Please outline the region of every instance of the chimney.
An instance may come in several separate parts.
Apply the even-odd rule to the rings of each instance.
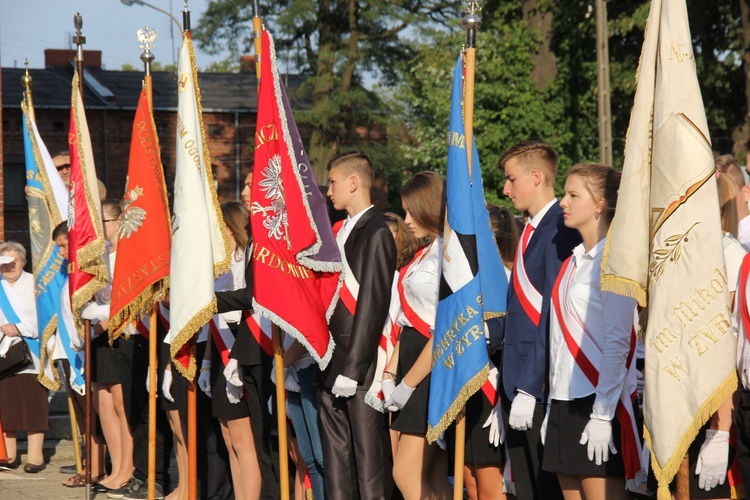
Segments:
[[[240,72],[255,72],[255,55],[241,55],[240,58]]]
[[[75,60],[76,50],[60,49],[45,49],[45,68],[56,67],[68,67]],[[84,67],[90,67],[101,68],[102,51],[98,50],[84,50]]]

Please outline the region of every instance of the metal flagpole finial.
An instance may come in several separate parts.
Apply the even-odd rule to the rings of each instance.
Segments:
[[[467,47],[475,47],[476,30],[480,28],[483,23],[479,14],[482,8],[481,4],[481,0],[463,0],[465,15],[462,20],[462,25],[465,30],[467,30]]]
[[[140,44],[139,48],[143,50],[140,56],[140,58],[144,63],[147,75],[149,75],[151,64],[155,57],[151,51],[155,46],[155,41],[157,37],[156,31],[147,26],[137,31],[137,38]]]
[[[29,63],[27,57],[24,62],[25,66],[25,72],[21,79],[22,86],[26,89],[27,93],[30,89],[32,84],[32,78],[30,74],[29,73],[28,67]]]
[[[86,38],[82,34],[82,28],[83,24],[82,17],[80,13],[76,13],[74,17],[74,25],[76,32],[72,39],[73,43],[80,46],[86,43]]]

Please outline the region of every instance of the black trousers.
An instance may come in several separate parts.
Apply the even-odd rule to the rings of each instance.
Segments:
[[[318,393],[318,403],[322,444],[324,460],[324,472],[327,500],[370,500],[391,498],[394,485],[391,472],[393,467],[389,438],[387,415],[378,412],[363,402],[368,387],[360,387],[354,396],[349,398],[336,398],[328,389],[321,386]]]
[[[737,455],[741,471],[743,483],[747,492],[750,484],[750,390],[742,389],[740,392],[740,400],[736,413],[735,420],[737,427]]]
[[[511,403],[501,388],[502,408],[509,454],[518,499],[531,500],[562,500],[563,496],[556,475],[541,469],[542,464],[543,446],[541,442],[540,431],[546,410],[545,404],[537,402],[533,416],[533,428],[527,431],[515,431],[508,426]]]

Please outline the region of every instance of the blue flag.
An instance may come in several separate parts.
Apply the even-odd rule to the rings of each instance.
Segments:
[[[478,154],[475,143],[466,144],[462,107],[463,93],[463,62],[459,56],[454,74],[448,142],[447,185],[447,222],[445,227],[440,296],[437,312],[432,359],[431,388],[429,402],[427,440],[434,442],[452,422],[468,400],[487,380],[489,369],[489,357],[485,337],[483,320],[503,314],[506,310],[507,280],[502,261],[491,229],[484,197]],[[468,171],[467,146],[472,147],[472,173]]]
[[[46,387],[52,390],[59,389],[59,378],[48,362],[45,346],[50,336],[55,333],[62,289],[67,277],[66,264],[52,238],[52,232],[55,226],[65,219],[66,213],[62,213],[55,196],[56,192],[60,198],[60,186],[64,186],[38,133],[29,109],[23,104],[23,133],[27,181],[26,194],[29,210],[29,221],[31,244],[31,259],[35,281],[39,335],[38,339],[25,339],[29,345],[32,355],[36,357],[40,368],[39,380]]]

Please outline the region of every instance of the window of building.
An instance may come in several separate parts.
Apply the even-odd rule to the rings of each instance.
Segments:
[[[22,207],[26,206],[25,189],[26,180],[25,179],[25,168],[24,164],[14,163],[4,163],[3,167],[4,179],[4,202],[7,207]]]

